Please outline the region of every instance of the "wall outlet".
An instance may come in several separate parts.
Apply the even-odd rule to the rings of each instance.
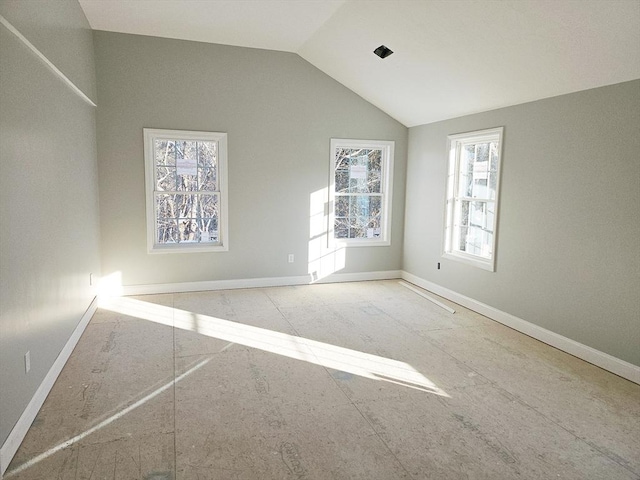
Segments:
[[[92,286],[93,286],[93,275],[91,272],[89,275],[89,285]]]
[[[294,254],[288,254],[288,263],[294,263]]]
[[[30,352],[31,351],[27,351],[24,357],[25,365],[25,373],[29,373],[31,367]]]
[[[441,266],[440,262],[438,262],[437,265],[437,269],[440,270]]]

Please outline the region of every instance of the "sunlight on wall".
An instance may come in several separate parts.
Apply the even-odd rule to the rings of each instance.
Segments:
[[[332,229],[329,225],[329,210],[333,207],[329,204],[328,197],[328,188],[326,187],[310,194],[310,235],[308,257],[308,273],[310,274],[312,283],[328,276],[344,268],[346,259],[345,251],[344,247],[330,246],[329,237],[332,233]]]
[[[100,297],[121,296],[123,292],[122,285],[122,274],[119,270],[108,275],[102,276],[98,284],[98,293]]]
[[[304,361],[371,379],[393,383],[442,396],[449,397],[449,395],[407,363],[402,362],[333,345],[253,326],[146,302],[126,297],[113,297],[100,299],[100,307],[119,313],[194,332],[207,336],[281,355],[286,357]]]

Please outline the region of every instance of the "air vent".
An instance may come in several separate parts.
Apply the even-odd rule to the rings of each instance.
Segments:
[[[385,58],[392,54],[393,53],[395,53],[387,47],[383,45],[382,45],[375,49],[373,53],[374,53],[381,58]]]

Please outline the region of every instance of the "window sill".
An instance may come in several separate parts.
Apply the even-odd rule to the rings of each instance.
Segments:
[[[390,246],[391,244],[390,240],[376,239],[377,240],[361,239],[334,239],[332,243],[337,247],[345,248],[348,247],[363,247],[386,246]]]
[[[183,253],[200,253],[221,252],[225,252],[229,250],[227,246],[221,245],[210,245],[202,246],[195,244],[175,244],[171,245],[164,245],[160,246],[156,245],[152,247],[148,248],[148,254],[160,254]]]

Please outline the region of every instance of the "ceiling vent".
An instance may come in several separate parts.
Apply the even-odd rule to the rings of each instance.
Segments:
[[[381,58],[385,58],[392,54],[393,53],[395,53],[387,47],[383,45],[382,45],[375,49],[373,53],[374,53]]]

